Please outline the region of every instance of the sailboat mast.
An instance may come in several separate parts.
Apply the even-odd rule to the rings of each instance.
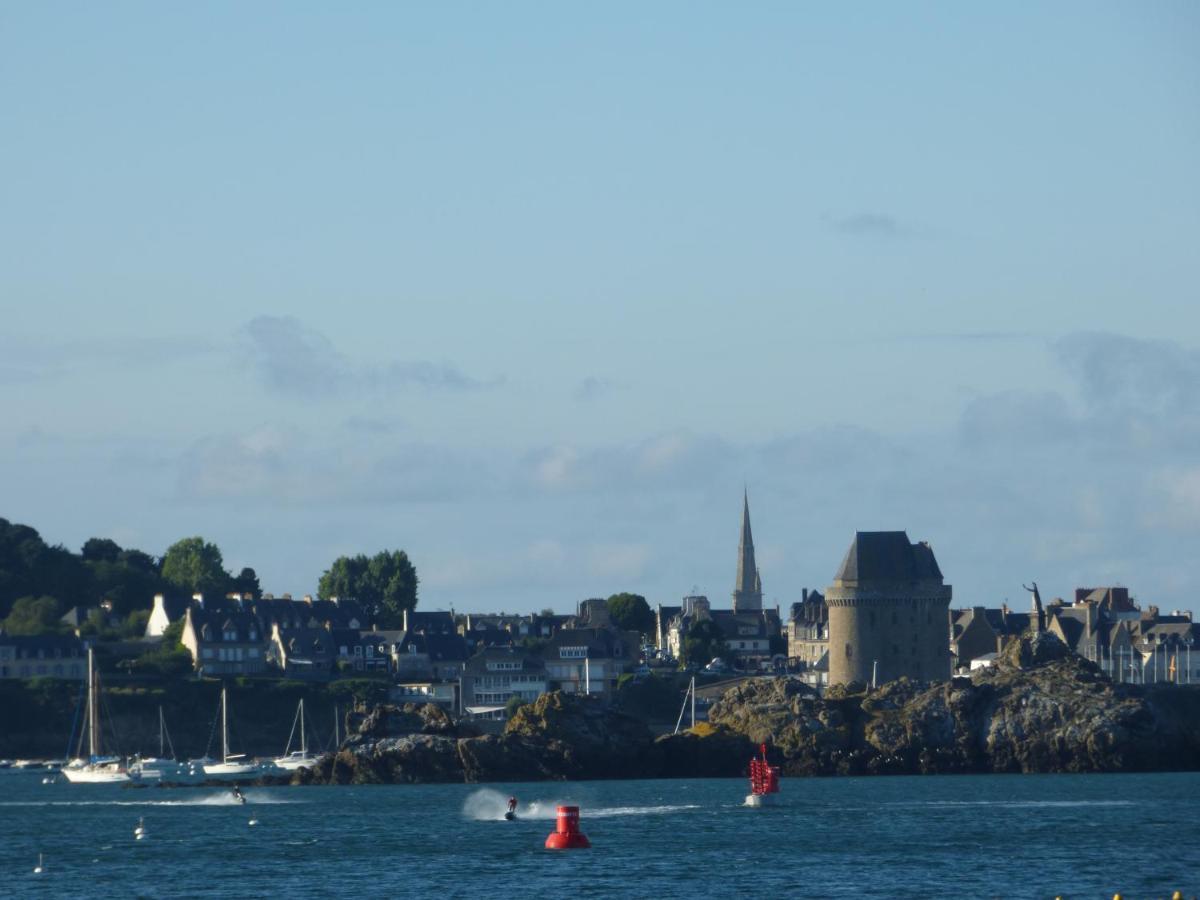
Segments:
[[[301,749],[303,754],[307,755],[307,748],[304,717],[304,701],[302,698],[299,702],[300,723],[301,733]]]
[[[164,750],[164,732],[165,726],[162,707],[160,704],[158,708],[160,731],[160,746],[159,759],[163,759],[165,755]]]
[[[226,689],[223,685],[222,692],[222,729],[223,751],[223,762],[228,763],[229,750],[227,726],[227,698]]]
[[[89,758],[94,760],[97,755],[96,725],[98,717],[96,707],[94,660],[94,650],[89,644],[88,651],[88,719],[89,741]]]

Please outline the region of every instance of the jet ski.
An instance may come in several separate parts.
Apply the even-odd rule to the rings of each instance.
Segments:
[[[506,811],[503,818],[507,821],[514,821],[516,818],[515,812],[511,811]]]

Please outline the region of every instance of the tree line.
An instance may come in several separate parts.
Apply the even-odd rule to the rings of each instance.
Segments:
[[[10,634],[42,634],[71,630],[60,618],[72,607],[95,608],[102,600],[111,605],[111,613],[95,610],[81,628],[83,636],[136,637],[143,634],[156,593],[219,596],[234,592],[260,598],[263,593],[255,569],[245,566],[236,575],[226,570],[220,548],[199,536],[184,538],[172,544],[160,558],[105,538],[89,538],[76,554],[60,544],[47,544],[35,528],[0,518],[0,625]],[[338,557],[319,579],[318,596],[324,599],[334,596],[358,601],[370,620],[381,627],[400,627],[405,609],[416,608],[418,580],[416,571],[404,550],[382,551],[374,556]]]

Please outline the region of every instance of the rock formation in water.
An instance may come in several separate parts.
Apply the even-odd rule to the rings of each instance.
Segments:
[[[657,777],[731,777],[743,775],[756,746],[762,742],[786,775],[1189,770],[1200,768],[1200,688],[1116,686],[1092,664],[1069,652],[1055,636],[1044,633],[1015,641],[993,667],[948,682],[923,685],[902,678],[869,692],[861,685],[831,687],[824,697],[792,678],[754,679],[732,688],[710,711],[708,724],[691,733],[653,737],[643,722],[591,698],[553,692],[518,710],[501,735],[465,735],[435,706],[378,707],[356,721],[357,730],[335,755],[293,777],[297,783],[369,783],[464,782]]]

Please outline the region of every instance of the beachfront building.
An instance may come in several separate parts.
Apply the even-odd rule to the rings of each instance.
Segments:
[[[214,676],[263,674],[267,669],[268,636],[257,617],[248,611],[234,607],[221,607],[217,609],[205,609],[202,604],[193,603],[186,610],[181,642],[192,654],[194,671],[201,675]]]
[[[634,632],[620,632],[613,628],[586,628],[564,629],[553,636],[541,650],[547,680],[551,690],[561,690],[566,693],[585,693],[611,696],[615,691],[620,675],[633,669],[637,663],[641,637]]]
[[[505,706],[515,696],[528,703],[547,691],[546,669],[541,658],[528,650],[507,646],[483,648],[466,662],[460,681],[460,694],[463,713],[473,717],[502,720],[507,717]]]

